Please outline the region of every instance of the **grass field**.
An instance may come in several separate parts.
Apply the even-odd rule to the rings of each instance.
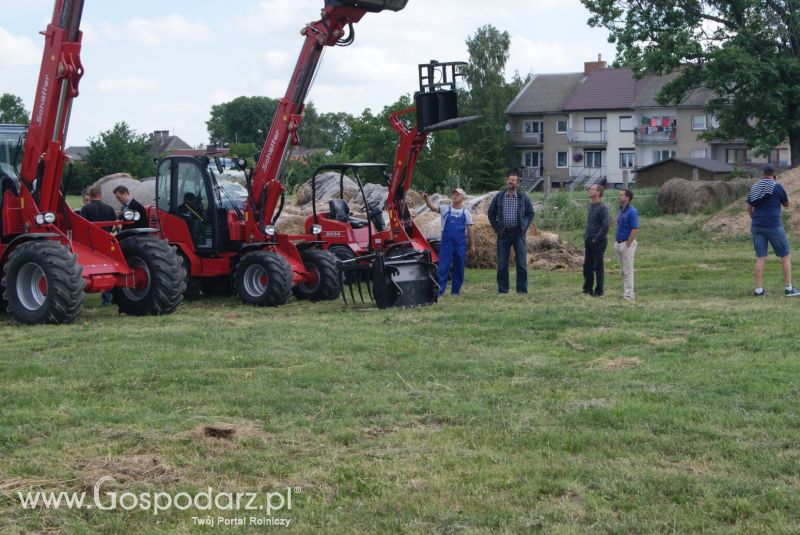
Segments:
[[[748,241],[713,243],[697,230],[697,218],[644,218],[637,261],[637,304],[623,304],[616,261],[608,259],[606,297],[595,299],[580,295],[581,274],[532,272],[529,296],[496,296],[493,271],[468,271],[464,295],[421,310],[345,311],[340,302],[297,303],[274,309],[250,309],[222,296],[186,305],[169,317],[127,318],[99,305],[99,296],[89,296],[87,308],[74,326],[22,327],[0,317],[0,533],[237,533],[270,528],[197,525],[209,512],[193,509],[181,511],[22,509],[17,492],[89,490],[102,475],[114,475],[103,491],[145,493],[258,492],[261,504],[268,493],[292,489],[292,508],[273,512],[272,517],[289,518],[291,533],[698,533],[797,533],[800,529],[800,400],[797,321],[800,302],[783,299],[777,259],[770,258],[766,275],[768,298],[751,298],[752,251]],[[207,437],[202,429],[207,426],[236,428],[233,438]],[[227,518],[266,517],[241,510],[212,513]]]

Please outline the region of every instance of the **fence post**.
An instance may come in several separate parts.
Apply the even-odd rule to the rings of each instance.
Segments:
[[[699,179],[699,170],[696,168],[695,167],[692,171],[692,180],[694,181],[698,181]]]
[[[629,171],[627,170],[623,170],[622,172],[623,186],[624,189],[628,189],[629,185]]]
[[[544,177],[543,188],[544,196],[544,200],[548,200],[551,193],[551,188],[552,186],[551,181],[551,177],[552,176],[548,175]]]

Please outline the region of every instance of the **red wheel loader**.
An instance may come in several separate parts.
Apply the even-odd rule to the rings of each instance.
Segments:
[[[305,39],[285,96],[281,99],[258,161],[247,177],[248,197],[242,210],[226,208],[214,172],[209,169],[209,158],[174,156],[161,159],[157,165],[157,206],[150,209],[151,221],[158,225],[165,239],[178,248],[188,273],[188,286],[190,290],[221,282],[233,287],[243,302],[258,306],[274,306],[284,304],[292,293],[299,299],[318,300],[335,299],[341,288],[334,255],[322,249],[318,227],[311,227],[306,234],[290,235],[277,232],[275,224],[282,208],[285,190],[279,174],[292,146],[299,144],[297,131],[303,116],[304,103],[325,47],[350,45],[355,37],[353,27],[367,12],[396,11],[403,10],[409,0],[326,0],[320,19],[305,26],[300,32]]]
[[[454,128],[479,116],[458,117],[456,82],[463,74],[461,70],[465,62],[432,62],[419,65],[420,90],[415,94],[415,107],[391,113],[389,123],[399,136],[392,173],[388,176],[386,164],[366,163],[327,164],[319,167],[312,178],[312,213],[305,221],[306,232],[318,228],[325,247],[338,257],[341,281],[347,288],[341,293],[346,303],[348,293],[355,303],[355,286],[363,303],[362,284],[366,285],[368,295],[380,308],[428,305],[436,302],[439,290],[436,273],[437,248],[429,242],[412,218],[406,200],[416,162],[428,139],[429,133]],[[328,211],[318,212],[316,208],[316,184],[318,175],[330,172],[339,174],[339,198],[330,199]],[[384,204],[389,216],[388,226],[384,223],[382,206],[368,200],[362,178],[365,173],[383,177],[389,193]],[[356,182],[366,218],[353,218],[344,193],[344,175],[350,175]],[[415,113],[416,123],[412,127],[406,117]]]
[[[49,323],[67,323],[75,319],[82,309],[86,292],[113,291],[113,300],[123,314],[142,315],[171,313],[181,303],[185,285],[183,268],[175,250],[159,238],[155,229],[125,228],[135,216],[132,210],[120,215],[124,221],[89,222],[68,208],[62,190],[62,177],[67,159],[64,146],[73,100],[78,94],[78,86],[84,71],[80,58],[82,34],[80,28],[84,0],[56,0],[51,23],[44,32],[45,44],[30,127],[0,126],[0,262],[3,305],[17,321],[28,324]],[[109,231],[120,224],[124,229],[115,236]]]

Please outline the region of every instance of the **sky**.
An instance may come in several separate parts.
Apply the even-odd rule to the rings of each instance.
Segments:
[[[303,41],[298,31],[304,24],[318,19],[325,0],[135,0],[86,0],[81,28],[84,34],[81,58],[86,72],[80,83],[80,94],[74,102],[67,146],[88,144],[90,139],[124,121],[141,134],[165,129],[194,146],[208,142],[206,123],[212,106],[243,96],[283,97]],[[441,61],[468,61],[466,40],[482,26],[490,24],[509,33],[512,42],[505,76],[510,80],[514,74],[580,72],[585,61],[595,61],[600,53],[604,60],[613,61],[615,50],[607,41],[607,31],[586,25],[589,14],[578,0],[410,0],[402,12],[367,13],[356,26],[353,46],[327,48],[309,98],[320,113],[344,111],[358,116],[368,107],[376,114],[402,95],[418,89],[417,65],[433,59]],[[42,32],[51,19],[54,0],[0,0],[0,92],[20,96],[30,111],[37,80],[43,45]]]

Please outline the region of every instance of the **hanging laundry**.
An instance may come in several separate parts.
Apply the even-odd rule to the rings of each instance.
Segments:
[[[663,117],[661,121],[661,126],[665,127],[669,126],[670,123],[670,119],[667,117]]]
[[[649,121],[649,118],[643,116],[641,120],[641,124],[645,126],[648,125]]]
[[[650,121],[650,126],[652,127],[656,127],[657,125],[657,119],[656,117],[652,117]]]

